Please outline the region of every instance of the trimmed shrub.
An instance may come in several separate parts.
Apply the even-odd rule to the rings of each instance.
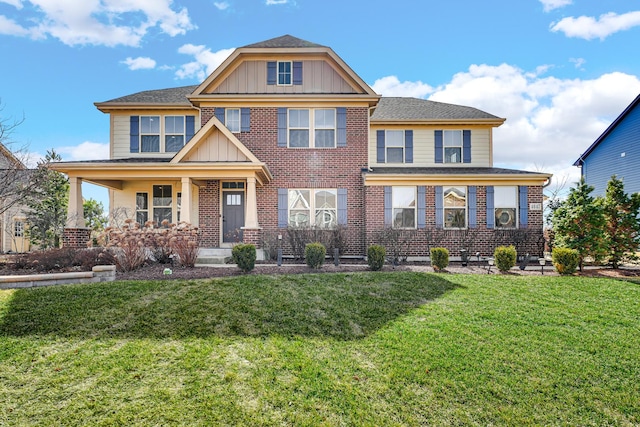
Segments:
[[[506,272],[510,270],[516,264],[517,254],[516,250],[514,246],[500,246],[495,249],[494,254],[495,263],[498,270],[502,272]]]
[[[449,262],[449,251],[445,248],[439,247],[435,247],[430,249],[431,264],[435,271],[439,271],[444,270],[448,266]]]
[[[373,245],[369,246],[367,253],[367,261],[369,266],[372,271],[378,271],[382,269],[384,264],[386,254],[386,250],[382,245]]]
[[[308,266],[312,268],[316,269],[320,268],[323,264],[325,259],[326,253],[326,248],[321,243],[315,242],[317,243],[310,243],[305,246],[305,259]]]
[[[232,252],[232,256],[233,260],[238,266],[242,271],[246,273],[254,269],[255,265],[256,257],[256,249],[255,245],[251,244],[238,244],[233,247]]]
[[[579,264],[580,258],[579,252],[574,249],[555,247],[552,251],[552,261],[554,266],[560,275],[569,275],[574,274]]]

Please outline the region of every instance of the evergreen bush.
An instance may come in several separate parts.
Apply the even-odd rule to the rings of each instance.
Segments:
[[[246,273],[254,269],[255,265],[256,257],[256,249],[255,245],[251,244],[238,244],[233,247],[232,252],[232,256],[233,260],[238,266],[242,271]]]
[[[380,245],[372,244],[374,245],[369,246],[367,253],[367,261],[369,266],[372,271],[378,271],[382,269],[385,261],[386,251],[384,247]]]
[[[326,248],[320,243],[316,242],[314,243],[310,243],[305,246],[305,259],[308,266],[312,268],[316,269],[320,268],[323,264],[325,259],[326,253]]]
[[[554,248],[552,251],[552,261],[554,266],[560,275],[569,275],[573,274],[576,270],[580,262],[580,255],[578,251],[574,249],[566,248]]]
[[[495,264],[500,272],[506,272],[510,270],[516,264],[517,254],[516,250],[514,246],[498,246],[494,252],[494,256]]]
[[[439,271],[443,270],[448,266],[449,262],[449,252],[446,248],[436,247],[430,249],[431,264],[435,271]]]

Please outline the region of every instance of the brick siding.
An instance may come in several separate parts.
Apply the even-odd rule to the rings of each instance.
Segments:
[[[87,247],[91,239],[91,228],[64,228],[62,237],[63,243],[63,247],[68,248],[74,248],[78,249]]]

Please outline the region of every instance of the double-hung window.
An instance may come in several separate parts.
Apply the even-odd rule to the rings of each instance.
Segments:
[[[160,152],[160,116],[140,116],[140,142],[141,152]]]
[[[415,228],[416,224],[416,187],[400,187],[394,186],[392,189],[392,206],[393,228]]]
[[[336,146],[336,109],[288,109],[288,127],[289,147],[296,148],[332,148]]]
[[[312,226],[323,227],[332,227],[337,225],[337,190],[333,189],[290,189],[288,192],[288,208],[289,226],[300,227]]]
[[[185,116],[165,116],[165,152],[177,152],[184,146],[185,136]]]
[[[292,85],[292,61],[277,61],[277,85]]]
[[[405,132],[402,130],[387,130],[385,137],[386,161],[388,163],[404,163],[405,142],[404,140]]]
[[[161,226],[164,221],[172,222],[172,185],[153,185],[153,220],[156,222],[156,226]]]
[[[241,129],[241,116],[239,108],[225,108],[225,124],[228,129],[233,133],[240,133]]]
[[[463,141],[463,132],[460,130],[444,130],[443,133],[444,157],[444,163],[462,163]]]
[[[148,193],[144,192],[137,192],[136,195],[136,222],[142,226],[149,220],[148,214],[149,210],[148,197]]]
[[[518,195],[517,186],[494,186],[494,200],[495,222],[495,228],[515,228],[517,225],[517,215]]]
[[[445,228],[465,228],[467,221],[467,196],[466,187],[445,187],[443,190],[444,224]]]
[[[20,238],[24,237],[25,227],[25,226],[23,221],[18,219],[14,219],[14,237],[19,238]]]

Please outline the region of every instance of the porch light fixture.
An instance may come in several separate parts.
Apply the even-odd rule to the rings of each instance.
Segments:
[[[544,273],[544,267],[546,263],[546,259],[543,257],[539,258],[538,257],[538,261],[541,267],[541,275],[545,274]]]

